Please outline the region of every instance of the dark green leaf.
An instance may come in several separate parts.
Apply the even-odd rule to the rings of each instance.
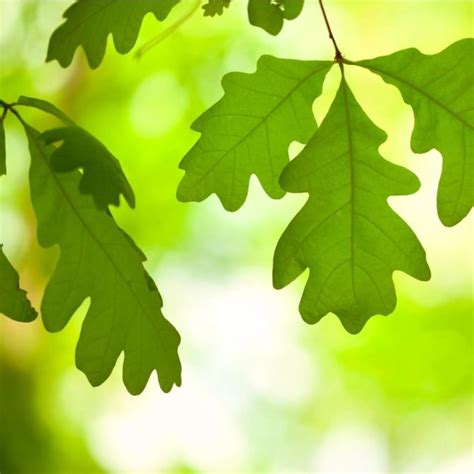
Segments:
[[[302,10],[304,4],[304,0],[249,0],[248,7],[248,14],[250,23],[263,29],[272,35],[276,35],[281,31],[285,19],[289,20],[297,18]]]
[[[290,20],[297,18],[300,14],[303,8],[304,4],[304,0],[279,0],[282,6],[282,12],[285,19]]]
[[[130,393],[137,394],[143,390],[151,373],[156,369],[162,390],[166,391],[181,383],[181,368],[177,352],[180,339],[176,330],[164,317],[161,311],[162,298],[143,267],[143,256],[131,239],[117,225],[109,213],[98,210],[91,197],[79,193],[80,172],[76,171],[60,174],[52,171],[50,160],[55,147],[45,144],[36,131],[24,123],[28,138],[31,156],[30,183],[31,198],[38,222],[38,242],[45,247],[60,245],[61,253],[55,271],[46,288],[41,308],[45,327],[50,331],[60,331],[86,298],[90,298],[91,302],[84,320],[76,352],[76,366],[85,373],[93,386],[99,385],[107,379],[122,351],[124,355],[123,380]]]
[[[34,320],[37,315],[26,296],[26,292],[20,289],[19,282],[19,277],[16,271],[4,254],[2,246],[0,244],[0,313],[5,315],[14,320],[22,322],[29,322]]]
[[[441,221],[449,227],[458,223],[468,214],[474,203],[474,68],[473,64],[474,52],[474,39],[462,39],[436,55],[426,55],[415,49],[407,49],[387,56],[355,63],[381,76],[387,83],[395,85],[400,91],[405,102],[413,107],[415,122],[411,143],[413,151],[417,153],[424,153],[435,147],[443,156],[443,165],[438,194],[438,211]]]
[[[386,134],[373,124],[358,104],[344,79],[336,97],[323,123],[303,151],[284,169],[281,180],[282,186],[289,192],[309,192],[309,200],[286,229],[277,246],[274,262],[274,286],[281,289],[295,279],[308,267],[310,272],[299,310],[306,322],[315,323],[329,312],[335,313],[349,332],[355,333],[361,330],[368,319],[375,314],[390,314],[396,305],[396,298],[392,277],[394,270],[400,270],[422,280],[429,280],[430,274],[423,248],[410,228],[387,204],[388,196],[410,194],[419,188],[418,178],[407,170],[383,160],[377,149],[386,139]]]
[[[0,120],[0,176],[5,175],[6,173],[6,146],[5,133],[4,122],[3,118],[1,119]]]
[[[208,0],[208,2],[202,7],[204,11],[204,16],[210,16],[212,17],[216,15],[222,15],[224,11],[224,8],[228,8],[231,0]]]
[[[80,192],[87,194],[92,194],[97,205],[100,209],[104,209],[111,205],[119,206],[121,193],[131,207],[135,207],[135,199],[133,191],[124,174],[118,160],[109,152],[105,146],[82,128],[75,126],[70,126],[51,130],[42,134],[41,138],[48,144],[62,141],[61,145],[51,154],[51,165],[54,170],[62,173],[81,168],[83,172],[80,184]]]
[[[64,12],[65,22],[52,33],[48,49],[47,62],[55,59],[65,68],[71,63],[76,49],[82,45],[91,68],[97,68],[103,60],[108,36],[112,34],[116,50],[121,54],[125,54],[129,52],[136,42],[143,18],[148,13],[153,13],[159,22],[164,20],[179,0],[78,0]]]
[[[29,97],[24,96],[20,96],[17,103],[19,105],[35,108],[42,111],[54,116],[60,120],[67,125],[74,125],[74,122],[65,114],[55,106],[49,102],[45,100]]]
[[[316,127],[311,105],[321,92],[324,78],[334,63],[330,62],[290,60],[264,56],[258,62],[257,70],[254,74],[232,73],[223,78],[224,97],[206,112],[191,127],[202,134],[201,138],[182,160],[180,167],[187,171],[178,188],[178,198],[182,201],[201,201],[213,193],[217,194],[226,209],[235,211],[244,203],[248,190],[250,176],[255,173],[266,192],[273,198],[280,198],[285,194],[278,182],[280,174],[289,159],[288,148],[292,141],[307,142]]]

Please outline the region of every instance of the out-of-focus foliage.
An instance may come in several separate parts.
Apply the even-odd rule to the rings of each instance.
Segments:
[[[204,16],[211,16],[221,15],[224,13],[224,9],[229,7],[230,5],[231,0],[208,0],[208,2],[202,6],[204,12]]]
[[[122,54],[128,53],[135,45],[143,18],[148,13],[153,13],[158,21],[163,21],[179,0],[125,0],[76,0],[64,13],[65,22],[56,30],[51,37],[48,49],[47,61],[56,60],[64,67],[70,64],[76,50],[80,45],[84,48],[89,64],[93,68],[98,67],[102,61],[105,54],[108,35],[112,34],[116,50]]]
[[[248,0],[248,14],[250,23],[263,29],[267,32],[273,35],[277,35],[283,29],[284,20],[291,20],[297,18],[304,6],[304,0]]]

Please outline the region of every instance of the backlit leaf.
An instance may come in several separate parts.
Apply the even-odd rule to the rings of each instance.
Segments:
[[[377,150],[386,139],[386,134],[372,123],[357,102],[343,77],[337,95],[325,119],[305,148],[284,170],[281,179],[282,186],[289,192],[310,194],[308,201],[286,229],[277,246],[274,261],[274,286],[281,289],[295,279],[308,267],[310,272],[300,306],[300,311],[305,321],[313,324],[330,312],[335,313],[349,332],[355,333],[361,330],[368,319],[375,314],[389,314],[395,308],[396,298],[392,277],[394,270],[400,270],[420,280],[429,280],[430,274],[423,248],[410,228],[387,204],[388,196],[410,194],[419,188],[418,178],[407,170],[385,161]]]
[[[438,192],[438,211],[441,221],[448,226],[453,226],[459,222],[468,214],[474,203],[474,62],[474,39],[462,39],[438,54],[426,55],[413,48],[400,51],[390,55],[356,63],[381,76],[386,82],[399,88],[405,102],[412,106],[414,112],[415,124],[411,142],[412,150],[417,153],[424,153],[435,147],[443,156],[443,165]]]
[[[115,47],[120,54],[126,54],[132,49],[136,42],[143,18],[147,13],[153,13],[157,20],[163,21],[179,0],[77,0],[64,13],[65,22],[55,30],[50,39],[47,57],[47,62],[55,59],[65,68],[71,63],[76,49],[82,45],[91,68],[97,68],[102,61],[105,53],[108,35],[112,34]]]
[[[249,0],[248,7],[248,14],[250,23],[263,29],[272,35],[276,35],[281,31],[285,19],[290,20],[296,18],[301,13],[304,4],[304,0]]]
[[[26,292],[19,288],[19,277],[16,271],[4,254],[2,246],[0,244],[0,313],[1,313],[14,320],[22,322],[29,322],[34,320],[37,315],[26,296]]]
[[[182,201],[201,201],[215,192],[227,210],[236,210],[244,203],[248,190],[250,176],[255,173],[266,192],[273,198],[280,198],[285,194],[278,182],[281,171],[289,161],[288,148],[292,141],[306,142],[317,127],[311,107],[314,101],[320,94],[325,76],[334,63],[319,61],[302,61],[263,56],[258,63],[256,72],[252,74],[232,73],[225,76],[222,82],[225,94],[223,98],[197,119],[192,128],[203,135],[182,160],[180,167],[187,171],[178,188],[178,198]]]
[[[42,317],[46,328],[50,331],[60,331],[85,299],[90,298],[90,305],[84,320],[76,352],[76,366],[87,375],[91,384],[95,386],[104,382],[111,372],[120,354],[124,351],[123,380],[130,393],[137,394],[143,390],[151,373],[157,371],[160,385],[164,391],[169,391],[174,384],[181,385],[181,368],[177,350],[180,340],[178,333],[162,314],[162,299],[155,285],[143,266],[144,257],[128,235],[118,227],[110,214],[97,208],[92,197],[79,193],[80,172],[76,170],[66,173],[55,173],[51,166],[51,156],[56,148],[45,143],[34,129],[24,124],[29,143],[31,157],[30,180],[30,190],[32,202],[38,220],[38,241],[44,248],[59,244],[61,251],[55,271],[48,283],[41,306]]]

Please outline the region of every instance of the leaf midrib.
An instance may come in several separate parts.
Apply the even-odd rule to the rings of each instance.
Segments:
[[[120,276],[135,299],[141,308],[141,313],[146,315],[150,321],[152,326],[156,331],[159,342],[162,342],[159,328],[155,325],[156,321],[151,316],[134,290],[121,270],[116,264],[113,259],[101,243],[96,237],[90,228],[76,209],[71,200],[68,194],[60,183],[49,165],[48,160],[44,157],[44,162],[46,166],[64,197],[75,215],[90,235],[93,240],[102,251],[116,271]],[[35,145],[40,154],[44,156],[41,149],[37,144],[36,138],[31,134],[29,134],[35,142]],[[163,352],[166,352],[165,347],[167,346],[162,343]],[[174,376],[170,378],[174,380]]]
[[[216,168],[219,163],[248,139],[258,128],[262,126],[277,109],[299,88],[309,79],[326,68],[332,66],[332,63],[325,63],[324,67],[310,73],[301,80],[286,94],[279,101],[267,114],[263,116],[259,122],[246,134],[235,144],[222,155],[213,164],[195,183],[195,186],[199,184]]]

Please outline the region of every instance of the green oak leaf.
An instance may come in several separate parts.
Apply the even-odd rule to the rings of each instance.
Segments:
[[[292,141],[306,142],[315,130],[316,124],[312,110],[312,104],[321,93],[324,79],[334,62],[280,59],[270,56],[264,56],[258,61],[257,70],[254,74],[232,73],[225,76],[222,82],[225,93],[222,99],[213,106],[194,122],[192,129],[202,134],[200,139],[181,161],[180,166],[186,173],[178,188],[178,199],[182,201],[201,201],[215,192],[226,209],[233,211],[241,207],[247,196],[250,176],[255,173],[269,197],[280,198],[285,194],[278,182],[281,172],[289,161],[288,148]]]
[[[63,112],[54,105],[46,100],[30,97],[24,96],[20,96],[18,100],[16,105],[19,105],[34,108],[38,110],[42,111],[54,116],[67,125],[75,125],[72,119],[71,119]]]
[[[98,67],[102,61],[105,54],[108,35],[112,34],[116,50],[121,54],[125,54],[129,52],[136,42],[143,18],[147,13],[153,13],[158,21],[165,20],[172,8],[181,0],[77,0],[64,13],[65,22],[55,30],[50,39],[47,56],[47,62],[56,59],[62,67],[66,67],[71,63],[75,51],[80,45],[84,48],[90,67],[94,69]]]
[[[73,314],[87,297],[91,300],[82,328],[76,351],[76,366],[86,374],[93,387],[102,384],[110,374],[120,354],[124,351],[123,380],[130,394],[139,394],[144,388],[151,373],[156,369],[161,388],[166,391],[181,383],[181,368],[177,350],[180,340],[179,334],[162,314],[162,299],[155,285],[143,267],[144,256],[127,234],[119,228],[109,213],[99,210],[94,203],[93,197],[79,193],[80,172],[76,170],[66,173],[55,173],[51,166],[51,157],[55,149],[52,145],[46,145],[39,133],[24,123],[31,155],[30,182],[30,193],[38,224],[38,242],[45,247],[60,245],[61,253],[55,271],[47,285],[41,307],[44,324],[49,331],[59,331],[65,326]]]
[[[441,221],[448,226],[453,226],[459,222],[468,214],[474,203],[474,69],[473,65],[474,49],[474,39],[462,39],[438,54],[426,55],[415,49],[408,49],[386,56],[354,63],[364,67],[381,76],[386,82],[395,86],[399,89],[405,102],[414,109],[415,125],[411,141],[412,150],[417,153],[424,153],[434,148],[440,152],[443,158],[443,164],[437,199],[438,211]]]
[[[281,31],[285,19],[289,20],[297,18],[302,11],[304,4],[304,0],[249,0],[248,7],[248,14],[250,23],[263,29],[267,32],[273,35],[277,35]]]
[[[420,280],[429,280],[430,274],[423,248],[410,228],[387,204],[388,196],[410,194],[418,190],[419,184],[417,177],[407,170],[384,160],[377,150],[386,139],[386,134],[372,123],[357,102],[343,77],[335,99],[326,117],[305,148],[282,172],[281,184],[288,192],[309,193],[309,200],[286,229],[277,246],[274,259],[274,286],[281,289],[299,276],[308,267],[310,272],[299,308],[305,321],[314,324],[329,312],[335,313],[349,332],[357,334],[372,315],[391,313],[397,303],[392,277],[393,271],[400,270]]]
[[[6,169],[6,139],[5,134],[4,121],[2,117],[0,120],[0,176],[5,175],[6,175],[7,170]]]
[[[112,204],[119,207],[121,193],[131,208],[135,207],[135,198],[132,188],[123,172],[119,162],[107,149],[103,144],[83,129],[76,126],[69,126],[46,131],[40,137],[48,144],[62,142],[60,146],[53,151],[51,158],[51,165],[54,171],[64,173],[79,168],[83,170],[79,190],[85,194],[92,194],[97,206],[101,209],[105,209]]]
[[[224,13],[224,9],[229,7],[230,5],[230,1],[232,0],[208,0],[208,1],[202,8],[204,11],[204,16],[210,16],[212,17],[216,15],[221,15]]]
[[[32,321],[36,318],[37,314],[28,299],[24,290],[20,289],[19,282],[19,278],[18,274],[5,255],[3,251],[2,245],[0,245],[0,312],[13,320],[21,322],[28,322]]]

